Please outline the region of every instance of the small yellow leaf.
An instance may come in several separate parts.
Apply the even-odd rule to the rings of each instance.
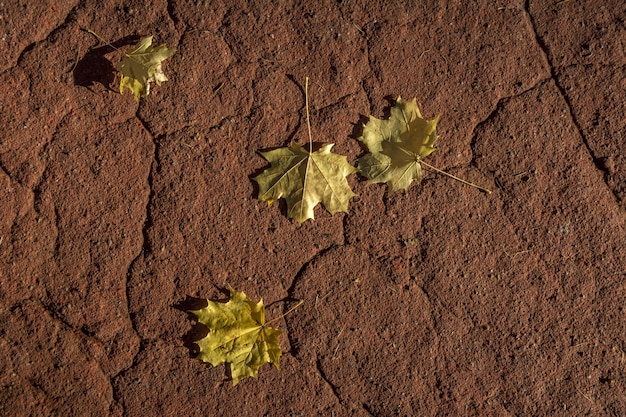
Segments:
[[[177,50],[168,48],[165,44],[155,47],[151,46],[153,37],[149,36],[140,40],[136,46],[124,56],[117,69],[122,73],[122,78],[120,82],[120,93],[123,94],[125,88],[129,89],[133,94],[138,102],[140,98],[148,95],[150,91],[150,82],[156,82],[158,86],[163,82],[168,80],[162,70],[162,62],[173,54]]]
[[[364,126],[362,136],[357,139],[365,144],[370,152],[358,160],[359,171],[373,183],[387,182],[390,192],[408,188],[413,180],[420,182],[422,178],[421,160],[436,150],[434,146],[437,139],[436,128],[438,117],[432,120],[427,120],[423,118],[419,110],[415,99],[409,102],[403,100],[399,97],[392,108],[389,119],[381,120],[371,116],[369,121]]]
[[[230,288],[230,300],[226,303],[215,302],[208,300],[208,305],[204,309],[189,311],[197,317],[198,321],[208,327],[210,331],[207,336],[196,342],[201,348],[197,358],[214,366],[225,362],[229,363],[234,386],[244,377],[256,377],[261,364],[271,362],[279,369],[279,360],[282,353],[278,342],[279,330],[265,326],[264,307],[262,299],[256,304],[242,292]]]
[[[357,170],[348,163],[346,157],[331,152],[332,144],[327,144],[314,152],[309,152],[295,142],[288,146],[260,154],[272,165],[254,179],[259,185],[259,200],[266,201],[270,204],[280,198],[285,198],[287,203],[288,217],[294,218],[300,223],[314,218],[314,207],[321,202],[332,215],[338,212],[348,212],[349,199],[356,195],[352,191],[346,179],[347,176]]]

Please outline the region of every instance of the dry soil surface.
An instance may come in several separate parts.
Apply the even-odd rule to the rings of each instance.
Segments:
[[[104,0],[45,1],[3,0],[0,9],[0,415],[17,416],[626,416],[626,318],[625,313],[626,241],[626,9],[622,0],[478,1],[192,1]],[[494,190],[491,196],[432,172],[406,191],[389,195],[384,187],[352,174],[348,181],[359,196],[351,201],[349,214],[331,215],[318,205],[315,220],[300,224],[287,218],[283,202],[270,206],[257,200],[257,185],[250,179],[268,165],[258,151],[307,141],[303,83],[308,75],[313,140],[330,143],[352,163],[366,152],[356,139],[366,116],[385,117],[395,97],[416,98],[425,117],[440,115],[438,150],[428,159],[431,164]],[[248,378],[233,388],[226,366],[212,367],[193,358],[193,322],[184,309],[199,298],[222,299],[229,285],[267,303],[267,318],[278,317],[302,299],[303,305],[273,325],[283,330],[281,369],[264,364],[257,379]],[[84,31],[91,28],[123,52],[147,35],[178,50],[163,66],[169,79],[139,103],[119,91],[121,53]]]

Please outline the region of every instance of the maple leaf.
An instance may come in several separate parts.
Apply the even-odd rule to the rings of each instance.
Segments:
[[[314,208],[320,201],[332,215],[338,212],[348,212],[348,206],[350,198],[356,195],[352,191],[346,179],[347,175],[356,172],[355,168],[347,162],[347,157],[330,152],[333,144],[327,144],[314,152],[308,151],[294,142],[290,146],[260,153],[272,166],[253,179],[259,184],[259,199],[271,205],[277,199],[284,197],[287,203],[288,218],[294,218],[301,223],[314,217]]]
[[[355,167],[349,164],[345,156],[332,153],[331,149],[334,144],[326,144],[316,151],[312,152],[312,143],[308,107],[308,76],[305,82],[305,87],[307,122],[309,137],[309,151],[293,141],[290,146],[260,153],[272,165],[253,179],[259,184],[259,200],[267,201],[269,205],[280,198],[286,198],[288,217],[296,219],[300,223],[314,218],[314,208],[320,201],[333,216],[337,212],[348,212],[349,199],[356,195],[351,189],[346,179],[348,175],[357,171]]]
[[[125,54],[122,60],[118,65],[118,70],[123,74],[120,83],[120,93],[123,94],[125,88],[129,89],[137,100],[148,95],[150,91],[150,82],[156,82],[158,86],[163,82],[168,80],[162,70],[162,62],[173,54],[177,50],[168,48],[165,44],[160,45],[156,47],[151,47],[153,36],[149,36],[140,40],[138,44],[131,50]]]
[[[197,317],[198,322],[204,324],[210,330],[206,337],[197,341],[200,351],[197,358],[214,366],[226,362],[230,364],[233,385],[237,385],[240,380],[246,377],[256,377],[261,364],[271,362],[279,369],[279,359],[282,352],[278,342],[279,330],[265,326],[265,317],[263,301],[255,303],[247,297],[245,293],[236,291],[230,288],[230,300],[226,303],[215,302],[208,300],[208,306],[202,309],[188,311]]]
[[[413,180],[420,182],[422,178],[422,160],[437,149],[433,146],[438,138],[435,131],[439,117],[432,120],[427,120],[423,118],[419,110],[415,99],[408,102],[399,97],[392,108],[389,119],[383,120],[370,116],[368,123],[364,125],[362,136],[357,139],[365,144],[370,152],[358,160],[359,171],[373,183],[386,182],[391,192],[407,188]]]

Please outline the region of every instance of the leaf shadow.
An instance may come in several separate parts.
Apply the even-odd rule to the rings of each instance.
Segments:
[[[286,74],[287,78],[294,83],[300,91],[302,95],[303,99],[305,98],[305,93],[304,82],[300,81],[298,81],[296,77],[292,74]],[[303,101],[303,109],[304,107],[304,100]]]
[[[392,107],[396,104],[397,97],[390,95],[386,95],[382,98],[388,102],[388,106],[383,109],[383,119],[388,119],[391,115],[390,111]]]
[[[199,352],[199,347],[196,342],[206,337],[209,332],[209,328],[203,324],[197,321],[197,318],[191,311],[203,309],[208,305],[207,299],[188,296],[171,307],[187,313],[189,320],[195,322],[189,332],[182,336],[183,343],[189,350],[190,357],[196,357]],[[215,288],[226,297],[228,297],[230,293],[228,289],[214,285]],[[216,302],[222,302],[227,300],[216,300]]]
[[[189,358],[196,358],[200,352],[199,346],[196,342],[207,336],[210,330],[207,326],[197,321],[197,317],[189,311],[198,310],[207,307],[208,304],[207,299],[188,296],[186,298],[173,305],[172,307],[188,314],[188,320],[196,322],[186,334],[182,336],[183,344],[189,351]],[[226,377],[222,383],[233,379],[229,364],[225,368]],[[219,292],[228,297],[230,292],[227,288],[219,287],[213,283],[214,286]],[[227,300],[211,300],[217,302],[227,302]],[[210,365],[209,363],[205,363],[205,365]]]
[[[361,114],[360,113],[358,122],[352,124],[352,130],[348,136],[350,138],[358,141],[362,148],[362,149],[366,150],[366,148],[362,142],[357,140],[362,134],[365,124],[369,121],[369,117]]]
[[[174,308],[187,313],[189,321],[195,321],[195,323],[189,331],[182,338],[184,346],[189,349],[189,357],[196,357],[199,353],[199,347],[195,342],[205,337],[209,332],[208,327],[198,322],[196,316],[189,311],[202,309],[208,305],[206,299],[198,298],[187,296],[184,300],[180,301],[172,306]]]
[[[77,63],[73,71],[74,85],[90,88],[97,83],[112,91],[117,91],[110,87],[115,78],[115,68],[109,59],[105,56],[112,52],[117,48],[131,44],[135,44],[139,41],[140,37],[134,35],[125,37],[108,45],[103,45],[89,50]]]

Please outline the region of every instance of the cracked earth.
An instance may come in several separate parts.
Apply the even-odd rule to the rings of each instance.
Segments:
[[[4,0],[0,10],[0,414],[20,416],[471,416],[626,416],[626,319],[625,314],[626,242],[626,11],[621,1],[482,1],[472,5],[454,2],[303,1],[40,1]],[[440,115],[438,150],[428,159],[433,165],[494,190],[490,196],[429,171],[420,184],[393,195],[355,175],[348,180],[359,197],[352,200],[349,213],[332,216],[318,206],[315,220],[300,225],[286,218],[284,203],[269,206],[256,200],[256,185],[249,179],[267,165],[257,151],[307,140],[302,83],[308,75],[314,141],[335,143],[334,151],[354,161],[365,152],[356,139],[365,116],[384,117],[395,97],[416,98],[425,117]],[[301,299],[305,303],[275,324],[283,331],[281,369],[263,365],[258,376],[233,387],[224,366],[213,368],[194,359],[189,340],[193,323],[181,307],[191,298],[221,299],[228,285],[266,302],[268,318],[279,316]],[[85,31],[89,28],[123,50],[148,34],[178,51],[163,66],[169,79],[138,105],[130,94],[120,95],[115,67],[122,55]]]

